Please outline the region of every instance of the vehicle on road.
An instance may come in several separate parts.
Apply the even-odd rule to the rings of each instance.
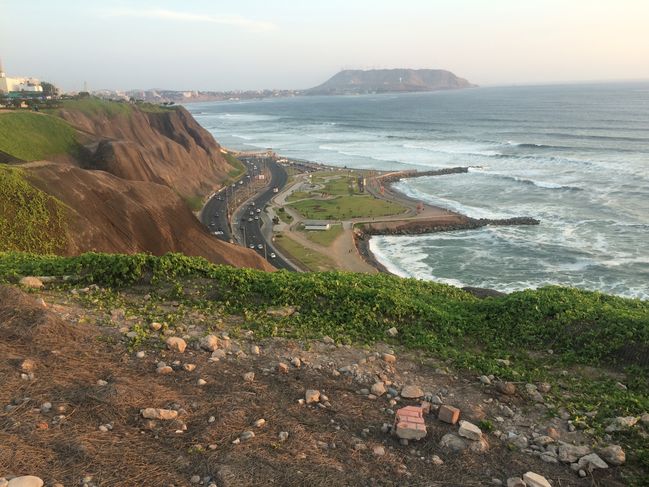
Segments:
[[[258,244],[257,247],[260,251],[261,250],[263,249],[263,245],[262,244]]]
[[[248,218],[248,222],[252,222],[253,221],[252,218]]]
[[[259,216],[255,216],[254,218],[255,220],[259,220]]]
[[[261,209],[257,209],[256,212],[259,213],[261,212]]]
[[[255,247],[255,245],[254,244],[250,244],[249,247],[250,249],[254,249]]]
[[[270,258],[276,258],[276,254],[274,253],[270,253]]]

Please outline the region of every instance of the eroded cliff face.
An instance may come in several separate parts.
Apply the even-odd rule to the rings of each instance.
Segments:
[[[88,251],[119,253],[149,252],[155,255],[161,255],[168,252],[179,252],[193,256],[202,256],[213,262],[236,266],[272,270],[272,266],[253,251],[220,241],[208,234],[180,197],[169,186],[143,181],[131,181],[119,178],[107,172],[81,169],[72,165],[55,163],[36,163],[25,166],[26,175],[33,185],[57,198],[66,205],[66,219],[68,223],[68,236],[65,254],[73,255]]]
[[[61,109],[56,113],[80,132],[87,154],[81,159],[82,168],[104,170],[120,178],[133,181],[147,181],[167,185],[185,197],[204,195],[221,186],[233,168],[222,155],[220,147],[208,131],[202,128],[184,108],[180,107],[163,111],[149,112],[134,107],[126,113],[115,115],[102,112],[89,114],[79,110]]]
[[[185,201],[188,197],[203,196],[222,186],[233,168],[223,156],[220,146],[208,132],[202,128],[184,108],[165,109],[92,101],[86,105],[61,109],[56,114],[77,130],[78,152],[54,155],[49,160],[24,163],[17,161],[31,184],[61,201],[65,206],[65,224],[67,230],[61,252],[70,255],[91,251],[118,253],[148,252],[157,255],[169,252],[179,252],[193,256],[202,256],[215,263],[269,270],[274,268],[254,251],[220,241],[208,233],[193,214]],[[22,222],[35,225],[39,222]]]

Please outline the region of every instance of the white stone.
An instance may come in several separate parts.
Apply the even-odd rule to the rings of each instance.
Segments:
[[[140,359],[145,358],[145,352],[143,351],[138,351],[136,354],[136,358]]]
[[[396,327],[393,327],[389,329],[385,332],[391,337],[394,337],[398,335],[398,331]]]
[[[590,471],[597,469],[605,469],[609,467],[596,453],[592,453],[579,459],[578,464],[578,468]]]
[[[170,337],[166,340],[166,344],[168,349],[181,353],[185,352],[186,346],[186,341],[179,337]]]
[[[320,398],[320,391],[316,390],[308,389],[305,393],[305,402],[308,404],[315,403],[319,402]]]
[[[108,382],[104,380],[100,379],[96,382],[97,385],[103,387],[108,385]]]
[[[458,430],[459,435],[474,441],[479,441],[482,437],[482,432],[479,427],[467,421],[461,420],[459,424],[459,432]]]
[[[43,480],[38,477],[29,475],[27,476],[15,477],[8,482],[8,487],[42,487],[44,484]]]
[[[299,368],[301,367],[302,363],[300,359],[301,358],[295,357],[291,360],[291,363],[294,367]]]
[[[617,445],[610,445],[606,447],[599,450],[600,455],[607,463],[618,466],[624,464],[626,459],[625,452],[621,446]]]
[[[283,431],[279,433],[278,437],[281,442],[282,440],[282,442],[287,440],[289,436],[289,433],[285,431]]]
[[[613,432],[622,431],[630,428],[636,425],[639,420],[638,417],[629,416],[627,417],[618,417],[613,419],[610,424],[605,430],[607,432]]]
[[[423,390],[419,387],[415,385],[407,385],[402,388],[401,393],[401,397],[408,399],[415,399],[423,396],[424,394]]]
[[[251,354],[256,355],[260,355],[260,347],[256,345],[253,345],[251,348]]]
[[[386,388],[384,382],[377,382],[371,386],[371,393],[376,396],[381,396],[386,393]]]
[[[255,437],[255,433],[252,431],[244,431],[240,436],[241,441],[245,441]]]
[[[32,276],[27,276],[20,279],[19,284],[24,287],[27,288],[35,289],[39,289],[43,287],[43,283],[39,278]]]
[[[162,328],[162,324],[158,322],[152,322],[151,324],[150,322],[149,328],[153,331],[158,331]]]
[[[183,369],[188,372],[191,372],[195,370],[196,368],[196,364],[189,363],[185,363],[183,366]]]
[[[506,482],[507,487],[526,487],[526,485],[524,481],[520,478],[516,477],[512,477],[507,479],[507,484]]]
[[[266,423],[266,420],[262,418],[260,418],[254,422],[254,426],[259,428],[263,427]]]
[[[591,448],[586,445],[578,446],[572,445],[565,443],[561,443],[558,449],[558,455],[561,462],[567,463],[571,463],[575,462],[580,458],[592,452]]]
[[[527,487],[552,487],[548,480],[544,477],[540,475],[533,472],[528,472],[523,475],[523,479]]]
[[[166,420],[172,420],[178,418],[178,412],[174,410],[167,409],[151,408],[145,408],[140,411],[143,418],[147,419]]]
[[[243,380],[246,382],[253,382],[255,377],[255,373],[253,372],[248,372],[244,374],[243,375]]]
[[[384,361],[387,363],[391,363],[391,364],[396,362],[396,356],[392,354],[386,353],[385,352],[382,356],[383,361]]]
[[[382,446],[377,446],[373,448],[373,454],[376,456],[384,456],[385,454],[385,448]]]
[[[203,386],[207,384],[207,381],[201,378],[200,377],[197,381],[197,385],[199,386]]]
[[[214,335],[208,335],[203,337],[200,341],[200,345],[203,349],[208,351],[213,352],[219,348],[219,338]]]
[[[463,439],[456,435],[452,433],[448,433],[441,438],[440,443],[440,447],[448,449],[452,451],[459,452],[464,450],[468,447],[468,443]]]

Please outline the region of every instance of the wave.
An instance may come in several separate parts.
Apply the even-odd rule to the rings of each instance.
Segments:
[[[535,180],[522,177],[487,171],[478,167],[469,167],[469,172],[484,174],[490,176],[501,179],[509,180],[531,185],[545,189],[556,189],[576,191],[581,191],[584,189],[576,186],[564,185],[557,183]]]

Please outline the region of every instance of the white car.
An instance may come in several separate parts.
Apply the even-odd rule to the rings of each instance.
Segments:
[[[270,253],[270,258],[276,258],[276,254],[274,253]]]
[[[258,244],[257,247],[259,250],[263,249],[263,245],[262,244]]]

